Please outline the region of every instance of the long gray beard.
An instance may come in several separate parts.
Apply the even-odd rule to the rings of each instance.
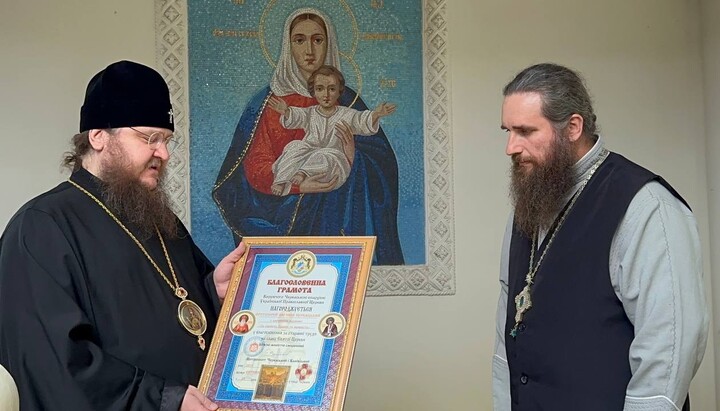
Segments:
[[[149,189],[137,180],[137,178],[129,173],[123,163],[123,157],[119,156],[113,163],[104,166],[101,178],[103,182],[101,193],[105,205],[116,214],[120,220],[132,226],[132,232],[142,241],[154,236],[156,228],[165,237],[172,239],[178,237],[178,225],[176,217],[170,206],[170,200],[164,189],[164,176],[162,170],[157,188],[153,190]]]
[[[528,172],[524,171],[518,162],[520,158],[513,154],[510,172],[511,178],[510,194],[514,207],[514,222],[516,226],[522,233],[531,238],[540,228],[549,228],[563,207],[566,199],[575,182],[573,171],[575,160],[571,143],[567,138],[561,138],[557,133],[551,145],[549,155],[542,164],[534,163],[534,167]]]

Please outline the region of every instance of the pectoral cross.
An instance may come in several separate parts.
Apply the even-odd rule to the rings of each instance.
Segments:
[[[169,116],[169,123],[173,123],[173,121],[174,113],[172,107],[168,112]]]
[[[527,284],[523,289],[515,298],[516,311],[515,320],[517,323],[522,322],[523,317],[526,312],[532,307],[532,302],[530,292],[530,288]]]

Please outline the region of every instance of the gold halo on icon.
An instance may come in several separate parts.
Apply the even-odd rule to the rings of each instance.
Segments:
[[[260,44],[261,49],[265,58],[273,69],[275,69],[276,65],[269,52],[265,43],[264,32],[265,22],[267,15],[276,2],[276,0],[270,0],[267,5],[262,14],[259,22],[258,33],[258,37]],[[283,39],[281,36],[281,40]]]
[[[357,85],[357,90],[354,98],[348,107],[352,107],[358,99],[361,94],[363,81],[362,80],[362,75],[359,67],[352,57],[344,54],[343,52],[339,52],[340,56],[346,59],[352,65],[356,75]]]

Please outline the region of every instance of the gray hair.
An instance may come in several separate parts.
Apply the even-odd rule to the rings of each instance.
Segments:
[[[574,114],[580,115],[583,119],[583,134],[588,137],[596,135],[598,131],[595,114],[592,105],[592,101],[582,78],[578,73],[566,67],[550,63],[544,63],[531,66],[523,70],[503,88],[503,95],[507,96],[518,93],[539,93],[542,100],[542,115],[551,122],[558,133],[567,127],[570,117]]]
[[[62,161],[62,166],[68,169],[72,172],[78,171],[83,165],[83,160],[91,151],[91,145],[89,141],[89,129],[78,134],[74,135],[71,141],[72,147],[70,151],[64,153]],[[118,129],[114,128],[105,130],[112,135],[116,134]]]
[[[89,131],[84,131],[73,136],[72,141],[72,150],[65,153],[62,163],[64,167],[69,168],[72,173],[78,170],[82,167],[82,158],[87,155],[91,148],[89,140]]]

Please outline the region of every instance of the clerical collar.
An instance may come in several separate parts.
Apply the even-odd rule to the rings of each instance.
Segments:
[[[79,169],[72,172],[70,179],[84,188],[90,192],[97,197],[101,199],[101,188],[103,184],[102,180],[97,177],[84,168],[80,167]]]
[[[590,170],[602,153],[604,146],[604,142],[599,135],[594,145],[573,167],[574,178],[575,184],[568,198],[576,191],[585,179]]]

